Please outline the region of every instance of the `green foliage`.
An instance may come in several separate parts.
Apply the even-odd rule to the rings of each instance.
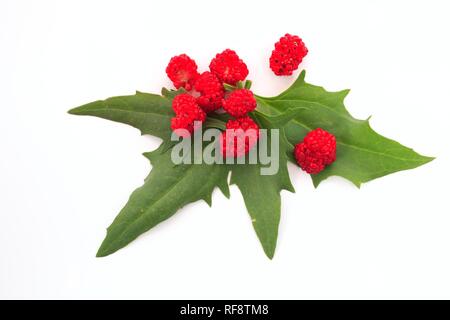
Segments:
[[[304,70],[295,83],[288,89],[276,97],[257,97],[258,109],[251,115],[263,129],[279,129],[280,148],[278,173],[271,175],[261,175],[260,169],[267,165],[258,160],[256,164],[210,165],[204,164],[173,164],[170,157],[174,142],[170,141],[171,132],[170,123],[174,114],[171,107],[171,99],[185,90],[162,90],[162,95],[158,95],[138,92],[134,95],[115,97],[90,103],[70,110],[70,114],[95,116],[130,125],[140,130],[142,134],[150,134],[163,139],[162,145],[157,150],[144,154],[150,161],[153,168],[143,185],[132,193],[128,202],[107,230],[107,234],[97,254],[100,257],[114,253],[159,223],[167,219],[188,203],[204,200],[211,206],[211,193],[218,186],[228,198],[228,176],[231,170],[230,184],[235,184],[241,192],[255,231],[267,256],[271,259],[275,253],[281,209],[280,190],[294,191],[289,178],[286,162],[293,161],[292,152],[294,145],[303,139],[308,131],[320,127],[334,134],[337,140],[337,160],[323,171],[312,177],[315,186],[328,177],[334,175],[341,176],[351,181],[359,187],[361,183],[401,170],[411,169],[431,161],[433,158],[422,156],[408,148],[375,132],[370,126],[368,120],[359,120],[352,117],[344,107],[344,99],[349,91],[329,92],[320,87],[304,82]],[[223,129],[230,116],[223,114],[214,114],[209,116],[203,127]]]
[[[374,131],[370,126],[368,120],[359,120],[352,117],[344,106],[344,99],[350,91],[329,92],[321,87],[309,84],[304,81],[306,71],[303,71],[293,85],[278,96],[269,98],[257,97],[260,110],[273,114],[282,113],[291,108],[300,108],[297,116],[284,127],[287,138],[291,145],[291,149],[287,152],[292,153],[293,146],[304,138],[307,132],[320,127],[336,136],[337,144],[337,158],[335,162],[320,173],[312,176],[313,181],[315,186],[328,177],[334,175],[343,177],[351,181],[358,187],[363,183],[388,174],[403,170],[415,168],[432,160],[433,158],[423,156],[395,141],[382,136]]]

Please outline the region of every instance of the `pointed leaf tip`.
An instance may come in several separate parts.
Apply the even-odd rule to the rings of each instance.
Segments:
[[[303,69],[300,74],[298,78],[300,79],[298,80],[304,81],[306,75],[306,71],[307,70]]]
[[[266,113],[279,114],[290,108],[306,107],[306,108],[283,127],[290,144],[295,144],[302,140],[309,131],[319,127],[332,133],[336,137],[338,154],[335,163],[313,178],[315,187],[323,180],[334,175],[343,177],[349,180],[359,187],[363,183],[399,171],[415,168],[432,160],[432,158],[423,156],[393,140],[387,138],[377,133],[371,128],[368,120],[360,120],[355,118],[349,113],[344,104],[344,98],[350,92],[348,89],[336,92],[330,92],[321,87],[304,82],[304,72],[302,72],[295,83],[276,97],[257,97],[261,107]]]
[[[111,254],[116,251],[108,251],[104,246],[104,241],[99,248],[96,254],[96,257],[99,258],[105,257]]]
[[[219,165],[193,164],[182,164],[174,166],[170,158],[170,152],[160,152],[165,147],[161,145],[157,150],[143,154],[152,162],[152,170],[141,187],[137,188],[131,195],[127,203],[107,230],[107,234],[97,253],[97,257],[102,257],[113,253],[127,245],[140,235],[146,232],[158,224],[174,215],[179,209],[188,204],[202,199],[211,207],[212,199],[211,195],[215,187],[225,183],[228,175],[228,167]]]
[[[75,115],[82,115],[83,113],[83,106],[79,106],[81,107],[76,107],[71,109],[67,111],[68,114]]]

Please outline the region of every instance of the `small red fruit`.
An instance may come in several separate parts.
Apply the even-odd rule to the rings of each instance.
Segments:
[[[222,137],[220,141],[221,145],[220,149],[223,156],[228,157],[238,157],[242,156],[246,154],[253,148],[257,141],[259,137],[259,127],[250,117],[246,116],[247,117],[240,118],[233,120],[229,120],[226,124],[226,128],[227,130],[222,133]]]
[[[201,122],[205,121],[206,117],[206,113],[200,108],[196,101],[196,99],[188,94],[180,94],[175,97],[172,102],[172,107],[176,115],[171,121],[171,129],[180,136],[189,136],[193,132],[199,128]],[[184,129],[188,131],[186,132],[183,130],[177,130],[179,129]]]
[[[332,164],[336,159],[336,140],[334,135],[318,127],[317,129],[310,131],[301,142],[296,145],[294,149],[294,156],[299,166],[308,173],[312,174],[316,174],[322,171],[326,166]]]
[[[215,74],[221,81],[227,83],[231,85],[235,85],[237,81],[244,81],[248,74],[248,70],[246,65],[233,50],[227,49],[221,53],[217,54],[212,60],[209,66],[211,72]]]
[[[198,75],[197,68],[195,61],[185,54],[182,54],[177,56],[172,57],[166,69],[167,75],[177,89],[182,87],[189,91],[191,90],[193,86]]]
[[[197,99],[198,104],[204,111],[208,113],[214,111],[218,109],[222,106],[222,100],[224,96],[225,92],[222,84],[218,78],[212,73],[207,71],[201,74],[198,78],[196,82],[194,87],[201,95]]]
[[[270,59],[270,67],[276,75],[292,75],[293,71],[297,69],[303,58],[307,55],[308,51],[306,47],[301,38],[294,35],[286,34],[285,36],[281,37],[279,41],[275,44],[275,48],[272,52]]]
[[[199,108],[195,98],[187,93],[177,95],[173,100],[172,103],[172,107],[175,113],[178,114],[188,113],[192,111],[194,111]]]
[[[242,117],[246,116],[248,112],[255,110],[257,103],[251,90],[245,89],[239,89],[232,92],[227,98],[222,101],[223,108],[232,116],[236,118]]]

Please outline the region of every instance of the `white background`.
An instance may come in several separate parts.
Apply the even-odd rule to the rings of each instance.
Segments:
[[[448,1],[265,1],[0,1],[0,298],[271,298],[450,298],[449,133],[449,34],[450,26]],[[310,50],[302,66],[308,70],[307,81],[324,86],[330,90],[353,89],[346,101],[348,109],[358,118],[373,116],[371,122],[375,130],[408,146],[425,155],[436,156],[436,160],[418,169],[397,173],[365,184],[359,190],[344,179],[332,177],[314,190],[309,176],[293,166],[289,167],[297,194],[282,192],[282,215],[277,252],[272,262],[266,258],[255,235],[237,187],[231,187],[231,201],[216,190],[212,208],[201,202],[189,205],[176,215],[112,256],[98,259],[95,254],[109,224],[150,170],[150,166],[141,153],[155,148],[159,142],[156,138],[140,136],[136,129],[97,118],[72,116],[65,113],[68,109],[94,100],[141,91],[158,92],[162,86],[171,86],[163,70],[171,56],[184,52],[195,58],[200,68],[205,70],[214,54],[226,48],[235,49],[248,65],[255,93],[273,95],[288,87],[295,77],[277,78],[271,72],[267,63],[274,42],[286,32],[301,35]]]

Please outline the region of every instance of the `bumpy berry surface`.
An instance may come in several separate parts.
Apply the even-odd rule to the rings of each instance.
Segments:
[[[285,36],[281,37],[279,41],[275,44],[275,48],[272,52],[270,59],[270,67],[276,75],[292,75],[293,71],[297,69],[303,58],[307,55],[308,51],[306,47],[301,38],[294,35],[286,34]]]
[[[206,117],[206,113],[201,109],[197,103],[195,98],[187,94],[181,94],[176,96],[172,102],[172,107],[176,115],[171,121],[171,129],[176,133],[181,136],[187,136],[200,127],[199,125],[194,122],[201,122],[205,121]],[[176,129],[184,129],[188,131],[188,133],[181,130]]]
[[[318,127],[317,129],[310,131],[301,142],[296,145],[294,149],[294,156],[299,166],[308,173],[312,174],[316,174],[320,172],[328,165],[334,162],[336,158],[336,139],[332,134]]]
[[[227,49],[221,53],[217,54],[212,60],[209,66],[211,72],[215,74],[221,81],[227,83],[231,85],[235,85],[239,81],[245,80],[248,74],[248,70],[246,65],[233,50]]]
[[[178,114],[189,113],[189,112],[197,110],[199,107],[194,97],[186,93],[182,94],[180,94],[175,97],[172,102],[172,107],[175,113]]]
[[[197,67],[195,61],[185,54],[182,54],[177,56],[172,57],[166,69],[167,75],[177,89],[181,87],[185,88],[187,91],[191,90],[198,76]]]
[[[247,117],[229,120],[226,125],[226,131],[222,133],[221,143],[221,147],[220,149],[223,156],[228,157],[238,157],[242,156],[246,154],[253,148],[257,141],[259,137],[259,127],[251,118],[247,116]]]
[[[223,108],[232,116],[236,118],[243,117],[247,115],[247,113],[252,111],[256,108],[257,104],[256,100],[253,95],[252,91],[245,89],[239,89],[230,93],[228,97],[222,101]]]
[[[199,92],[200,96],[197,98],[197,102],[202,109],[206,112],[211,112],[218,109],[222,106],[222,100],[224,96],[225,91],[222,84],[218,78],[212,73],[207,71],[201,74],[198,78],[194,86],[195,90]]]

